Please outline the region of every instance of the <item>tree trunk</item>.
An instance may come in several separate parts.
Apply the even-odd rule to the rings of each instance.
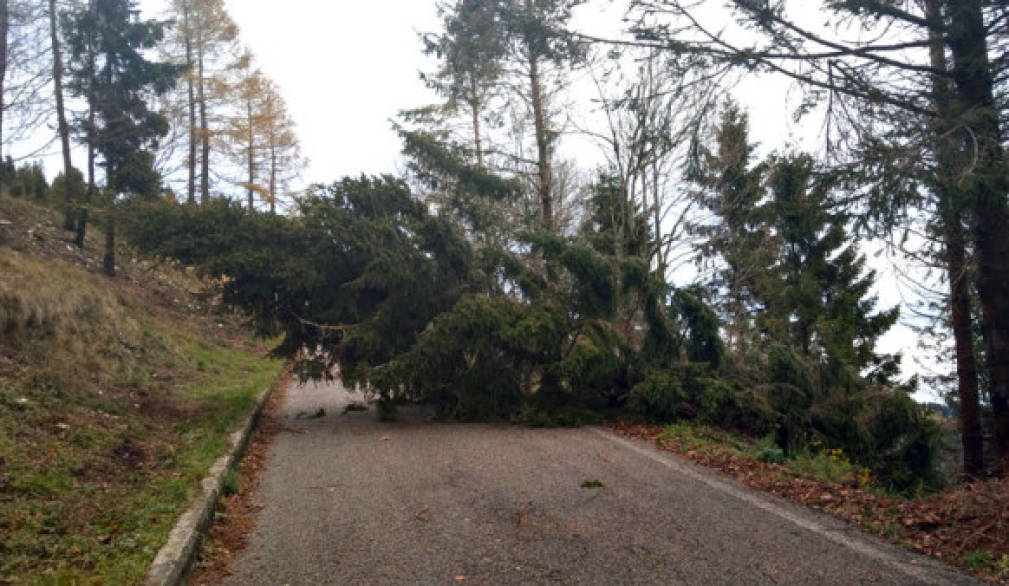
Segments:
[[[270,197],[270,214],[276,214],[276,201],[277,197],[276,190],[277,160],[276,148],[277,148],[275,135],[271,132],[271,141],[270,154],[271,158],[270,181],[269,187]]]
[[[201,159],[201,180],[200,191],[202,204],[206,204],[209,200],[209,173],[210,139],[207,116],[207,104],[205,92],[205,72],[204,68],[205,50],[202,27],[202,23],[199,23],[197,33],[197,47],[198,69],[197,86],[200,117]]]
[[[964,475],[974,478],[981,477],[984,472],[983,449],[983,435],[981,418],[977,360],[974,350],[974,340],[971,321],[969,279],[966,270],[966,257],[962,230],[959,225],[962,217],[958,214],[950,214],[950,225],[946,229],[946,252],[950,283],[950,302],[957,368],[960,409],[960,424],[964,463]]]
[[[978,478],[984,473],[982,421],[981,423],[978,367],[975,352],[971,308],[970,289],[963,224],[964,210],[955,185],[957,162],[966,143],[953,131],[954,117],[951,107],[952,86],[946,77],[935,75],[932,82],[937,119],[934,123],[936,161],[939,168],[937,194],[940,198],[946,261],[950,288],[950,309],[955,348],[960,406],[959,421],[964,464],[963,472],[967,477]],[[933,70],[946,73],[949,69],[942,36],[935,32],[930,32],[930,59]],[[941,22],[942,16],[940,0],[927,0],[925,4],[926,16],[930,21]]]
[[[998,110],[994,97],[994,83],[985,30],[981,0],[946,0],[949,22],[948,41],[953,54],[953,76],[957,91],[954,106],[962,124],[970,130],[975,146],[975,164],[971,176],[966,179],[964,192],[971,198],[974,241],[978,264],[977,287],[982,313],[982,326],[988,359],[991,403],[995,430],[996,447],[1003,475],[1009,472],[1009,351],[1009,229],[1009,211],[1006,200],[1007,189],[1004,155],[1000,142],[1000,123]]]
[[[538,181],[536,185],[541,205],[543,227],[548,230],[554,230],[554,216],[552,190],[552,176],[550,164],[550,138],[548,134],[540,68],[540,57],[533,43],[529,43],[527,47],[531,100],[534,122],[535,137],[537,149]],[[526,0],[526,9],[531,20],[535,15],[532,0]]]
[[[249,89],[250,93],[246,98],[248,133],[247,167],[248,179],[247,189],[248,205],[250,212],[254,209],[255,162],[255,149],[254,116],[251,91],[251,86]]]
[[[89,38],[88,45],[88,72],[90,78],[88,84],[88,118],[86,135],[87,149],[87,186],[83,204],[79,209],[79,215],[76,228],[75,242],[78,247],[83,248],[85,244],[86,230],[88,221],[89,207],[94,198],[95,184],[95,110],[94,106],[96,97],[94,89],[96,70],[96,63],[93,33]],[[89,9],[93,14],[95,7],[94,0],[90,0]]]
[[[5,83],[7,70],[8,54],[9,30],[9,21],[8,0],[0,0],[0,165],[3,165],[3,144],[4,136],[3,131],[6,90]],[[6,192],[7,187],[7,178],[0,172],[0,193]]]
[[[112,277],[116,276],[116,251],[115,253],[116,238],[115,193],[110,193],[110,200],[108,204],[106,216],[105,249],[103,263],[104,271],[107,276]]]
[[[475,151],[478,168],[484,169],[484,159],[480,118],[481,108],[480,100],[478,93],[477,80],[471,75],[470,82],[470,91],[471,93],[469,103],[471,109]]]
[[[49,9],[51,44],[51,48],[53,55],[53,69],[54,93],[58,127],[58,132],[61,143],[64,172],[65,191],[64,204],[64,231],[75,231],[75,224],[72,188],[77,184],[73,182],[72,173],[73,169],[71,155],[69,135],[69,128],[66,118],[64,102],[63,79],[63,64],[57,24],[58,16],[55,0],[49,0]]]
[[[189,139],[187,200],[187,204],[196,205],[196,195],[197,133],[195,87],[193,75],[195,67],[193,55],[192,36],[192,30],[190,16],[190,4],[187,0],[183,7],[183,20],[187,73],[187,91],[188,105]]]
[[[665,249],[663,245],[663,235],[661,223],[662,218],[661,201],[659,190],[659,178],[658,163],[654,161],[651,166],[652,176],[652,192],[653,206],[655,253],[657,257],[657,273],[664,284],[666,281],[667,262]],[[647,175],[647,168],[645,172]]]

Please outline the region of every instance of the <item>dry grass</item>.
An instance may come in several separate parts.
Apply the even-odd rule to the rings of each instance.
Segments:
[[[0,583],[136,583],[210,464],[226,448],[229,431],[246,415],[256,395],[277,379],[281,363],[264,358],[266,346],[250,340],[232,316],[220,314],[200,291],[203,285],[187,272],[133,258],[127,246],[120,249],[120,276],[111,280],[99,274],[101,247],[91,239],[83,251],[69,245],[56,214],[26,202],[0,197],[0,281],[0,536]]]

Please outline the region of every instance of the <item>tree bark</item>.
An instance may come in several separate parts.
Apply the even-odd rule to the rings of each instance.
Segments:
[[[55,0],[49,0],[49,9],[51,44],[51,48],[53,55],[53,70],[54,92],[59,137],[61,142],[65,186],[64,207],[64,231],[75,231],[75,223],[72,188],[76,186],[72,176],[73,169],[71,155],[69,135],[69,128],[66,118],[64,100],[62,55],[57,23],[58,17]]]
[[[552,191],[552,176],[550,164],[550,139],[548,133],[540,67],[540,56],[534,42],[529,42],[527,46],[531,102],[533,113],[535,137],[537,148],[538,179],[536,188],[540,199],[543,225],[546,230],[554,230],[554,215]],[[526,0],[526,9],[531,21],[534,16],[534,8],[532,0]]]
[[[252,88],[250,85],[249,93],[246,97],[246,110],[248,129],[248,135],[247,164],[248,182],[247,187],[248,207],[251,212],[254,208],[255,163],[255,148],[254,117],[252,98]]]
[[[983,445],[983,434],[981,417],[977,359],[974,350],[974,339],[972,329],[970,305],[969,279],[966,273],[966,258],[963,234],[959,224],[963,220],[960,214],[950,213],[948,221],[952,224],[946,227],[947,266],[950,280],[950,304],[955,347],[960,405],[960,424],[964,463],[964,475],[977,479],[984,474]]]
[[[976,150],[973,172],[965,181],[965,191],[971,199],[974,240],[978,264],[977,287],[982,313],[982,328],[988,360],[991,404],[994,422],[996,445],[1002,474],[1009,473],[1009,229],[1009,211],[1006,200],[1007,189],[1004,153],[1000,143],[1000,119],[994,96],[994,80],[988,50],[981,0],[946,0],[949,21],[948,42],[953,54],[953,77],[957,91],[954,107],[961,123],[970,130]]]
[[[4,136],[3,132],[4,116],[4,112],[6,108],[6,88],[5,83],[6,79],[8,56],[9,28],[9,21],[8,0],[0,0],[0,165],[3,165],[3,144]],[[0,193],[6,192],[7,187],[7,178],[0,172]]]
[[[89,208],[94,198],[95,184],[95,101],[96,97],[94,89],[96,70],[96,62],[93,32],[89,37],[88,46],[88,73],[90,78],[88,84],[88,118],[86,134],[87,150],[87,186],[83,203],[80,207],[76,229],[75,242],[78,247],[83,248],[85,244],[86,232],[88,220]],[[94,14],[95,7],[94,0],[89,0],[89,10]]]
[[[186,56],[187,74],[187,88],[189,129],[188,138],[189,142],[188,167],[187,204],[196,205],[196,176],[197,154],[197,136],[196,105],[195,86],[193,77],[195,67],[193,55],[192,28],[190,14],[191,6],[188,0],[183,5],[183,31]]]
[[[209,173],[210,139],[207,116],[207,103],[205,91],[205,46],[202,23],[198,23],[197,36],[197,48],[198,69],[197,86],[200,118],[201,158],[201,183],[200,187],[201,205],[209,202]]]
[[[963,472],[967,477],[978,478],[984,474],[983,441],[977,360],[975,353],[966,247],[964,231],[964,207],[959,199],[955,184],[957,161],[966,144],[952,126],[954,122],[951,99],[953,89],[947,77],[935,75],[932,82],[937,119],[934,123],[935,151],[938,168],[937,194],[940,198],[946,261],[950,290],[950,310],[956,357],[960,411],[959,417],[961,441],[963,453]],[[942,36],[934,31],[930,33],[930,59],[933,70],[946,73],[949,68]],[[941,0],[927,0],[925,4],[926,18],[934,22],[942,22]]]
[[[105,250],[103,264],[105,274],[110,277],[116,276],[116,254],[115,250],[116,240],[115,194],[114,192],[110,194],[110,200],[107,208],[106,221],[105,244]]]
[[[477,164],[480,169],[484,169],[484,157],[482,139],[482,133],[480,119],[481,108],[480,99],[478,95],[478,85],[475,77],[470,77],[470,91],[471,93],[469,103],[471,111],[474,137],[474,142]]]
[[[661,198],[659,190],[659,177],[658,162],[656,161],[651,164],[652,178],[652,189],[653,207],[655,252],[657,260],[657,273],[664,284],[666,281],[667,261],[665,248],[663,245]],[[645,172],[647,175],[647,168]]]
[[[548,230],[553,230],[554,219],[553,200],[551,190],[551,171],[549,157],[549,138],[547,133],[538,58],[535,54],[531,54],[529,60],[529,71],[537,153],[538,178],[537,189],[541,204],[543,226]]]
[[[270,214],[276,214],[276,202],[277,196],[276,192],[277,160],[277,147],[275,134],[271,129],[271,134],[270,138],[271,142],[270,151],[271,162],[269,190],[270,194]]]

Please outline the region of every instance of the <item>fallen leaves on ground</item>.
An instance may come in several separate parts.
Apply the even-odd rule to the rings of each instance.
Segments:
[[[240,489],[238,493],[222,498],[217,506],[220,513],[209,530],[209,539],[204,543],[190,584],[199,585],[215,583],[232,574],[230,564],[246,546],[255,524],[256,514],[265,507],[264,503],[254,500],[260,472],[265,465],[269,446],[273,438],[285,429],[277,414],[291,379],[289,371],[286,380],[278,384],[268,403],[260,423],[251,440],[248,448],[239,465]]]
[[[762,462],[727,449],[697,449],[663,437],[666,429],[660,426],[618,423],[611,426],[612,430],[625,437],[648,440],[663,449],[680,455],[699,465],[722,471],[750,487],[777,495],[842,519],[878,536],[955,565],[963,566],[965,553],[987,552],[996,566],[1009,560],[1009,479],[985,481],[962,485],[951,490],[917,499],[905,499],[853,486],[828,483],[797,475],[782,465]],[[981,572],[982,577],[1009,584],[1009,567],[999,569],[1000,576]]]

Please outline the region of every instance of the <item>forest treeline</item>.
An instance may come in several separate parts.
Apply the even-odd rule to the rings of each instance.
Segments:
[[[910,397],[921,380],[900,380],[900,356],[879,352],[877,342],[900,319],[898,308],[879,306],[862,242],[882,242],[901,255],[900,267],[921,275],[920,333],[952,375],[924,381],[944,391],[961,427],[964,476],[972,478],[1009,471],[1009,258],[1009,202],[1004,147],[1007,7],[979,0],[823,1],[816,26],[795,15],[799,3],[731,0],[725,8],[675,0],[628,1],[625,36],[605,40],[577,30],[577,0],[452,0],[441,4],[442,30],[421,36],[421,49],[438,64],[422,76],[441,102],[401,112],[397,125],[408,170],[400,177],[352,177],[309,188],[286,214],[273,214],[255,205],[261,173],[248,172],[248,201],[216,198],[205,187],[228,155],[252,156],[239,139],[255,119],[246,96],[261,96],[265,85],[229,82],[252,68],[245,57],[230,61],[233,26],[207,26],[200,12],[213,1],[175,4],[174,26],[137,21],[135,55],[148,56],[164,44],[176,57],[143,62],[137,75],[99,76],[109,56],[84,34],[89,11],[68,12],[64,20],[71,96],[103,95],[73,124],[103,163],[121,224],[141,251],[174,259],[218,279],[224,302],[247,313],[262,334],[284,336],[277,353],[293,359],[303,377],[341,376],[345,383],[373,392],[388,417],[403,400],[430,403],[447,419],[520,421],[535,425],[578,424],[614,414],[663,422],[690,419],[773,440],[780,458],[820,449],[840,450],[885,485],[901,491],[936,485],[941,432],[937,419]],[[762,155],[750,135],[749,114],[730,98],[733,81],[758,73],[785,76],[804,92],[798,115],[822,125],[826,148],[810,154],[782,144]],[[150,147],[173,128],[182,130],[185,196],[167,197],[163,172],[159,190],[136,190],[132,181],[157,178]],[[149,113],[128,118],[150,132],[123,152],[103,105],[114,98]],[[569,141],[575,136],[599,144],[604,162],[586,169]],[[588,86],[593,93],[589,116],[574,116],[572,104]],[[160,101],[172,102],[184,124],[170,124]],[[95,0],[87,6],[130,6],[126,1]]]
[[[304,164],[294,126],[277,85],[256,68],[254,55],[240,43],[238,29],[226,11],[223,0],[171,0],[166,13],[154,19],[143,18],[136,2],[129,0],[0,0],[0,162],[0,187],[13,193],[61,200],[67,230],[74,233],[77,246],[84,246],[88,225],[97,220],[106,235],[105,271],[114,275],[118,206],[128,198],[167,199],[202,205],[217,197],[243,195],[248,208],[286,209],[292,200],[294,181]],[[61,155],[61,169],[49,186],[39,159],[55,148]]]

